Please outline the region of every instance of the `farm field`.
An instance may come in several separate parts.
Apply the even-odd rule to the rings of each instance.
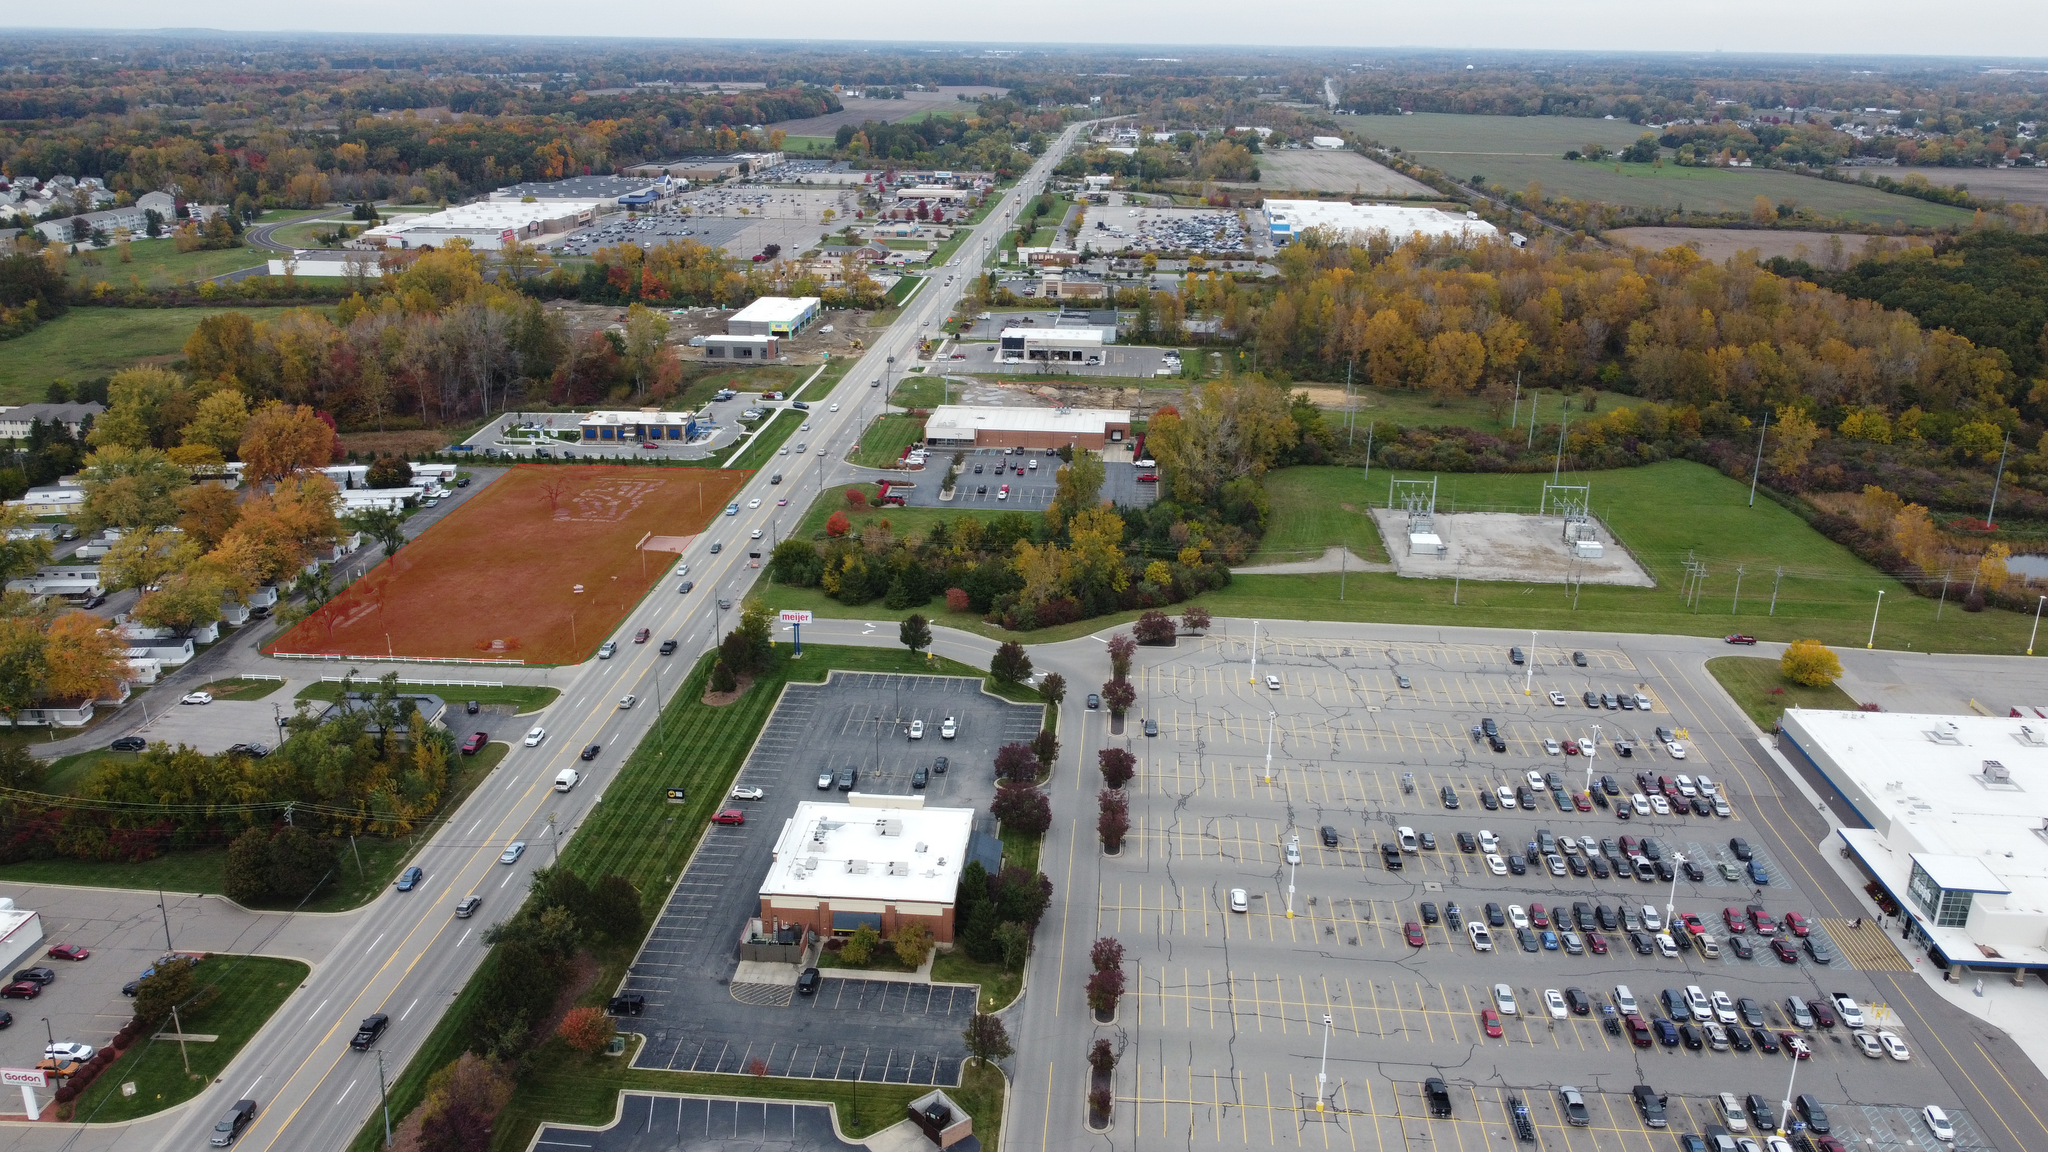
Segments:
[[[1732,258],[1740,251],[1755,250],[1759,261],[1781,256],[1806,260],[1819,266],[1824,260],[1830,235],[1840,236],[1845,252],[1851,256],[1860,250],[1868,237],[1861,234],[1782,230],[1640,227],[1607,230],[1603,235],[1605,239],[1656,251],[1675,246],[1691,246],[1704,258],[1717,262]]]
[[[1384,197],[1443,199],[1435,189],[1349,150],[1270,150],[1258,156],[1259,180],[1248,183],[1228,183],[1225,187],[1261,189],[1268,192],[1285,191],[1318,191]]]
[[[1235,577],[1229,587],[1202,599],[1215,615],[1470,625],[1485,627],[1595,628],[1606,631],[1716,636],[1738,631],[1781,642],[1809,636],[1837,645],[1864,645],[1879,591],[1886,592],[1874,643],[1882,647],[1928,651],[2022,653],[2033,617],[1993,610],[1971,615],[1949,606],[1937,622],[1937,603],[1916,596],[1766,497],[1747,507],[1748,486],[1696,463],[1672,461],[1635,469],[1566,473],[1562,482],[1591,485],[1591,510],[1659,582],[1650,589],[1587,585],[1577,598],[1563,585],[1405,579],[1389,574],[1349,573],[1341,602],[1338,574]],[[1306,490],[1274,501],[1267,537],[1308,550],[1347,541],[1348,522],[1322,515],[1320,531],[1288,523],[1282,513],[1291,508],[1386,505],[1389,475],[1378,469],[1368,482],[1360,469],[1296,468],[1272,474]],[[1535,511],[1547,476],[1537,474],[1442,474],[1437,501],[1438,511]],[[1681,595],[1688,556],[1706,564],[1705,591],[1696,608]],[[1773,582],[1783,569],[1772,614]],[[1734,596],[1738,569],[1742,574],[1740,601]],[[1405,471],[1399,478],[1430,478]]]
[[[212,308],[142,309],[79,307],[17,339],[0,342],[0,404],[18,404],[44,401],[48,384],[59,379],[74,383],[104,377],[150,358],[181,358],[183,344],[202,318],[234,309]]]
[[[66,278],[74,285],[83,287],[103,282],[124,289],[138,282],[147,288],[166,287],[210,278],[241,269],[264,266],[271,253],[246,247],[177,253],[173,239],[139,239],[130,243],[131,262],[123,263],[114,247],[92,253],[97,263],[88,264],[81,254],[66,261]]]
[[[1864,169],[1848,170],[1852,178],[1866,171],[1900,180],[1916,173],[1925,177],[1930,183],[1947,186],[1964,185],[1974,198],[1991,204],[2001,200],[2009,203],[2048,206],[2048,166],[2001,169],[1921,167]]]
[[[660,469],[625,466],[520,466],[514,468],[272,644],[268,651],[361,654],[406,648],[408,656],[495,657],[545,664],[571,664],[587,658],[666,568],[672,553],[643,557],[636,545],[645,534],[690,535],[701,530],[747,478],[741,471]],[[516,618],[499,607],[509,602],[521,606]],[[488,598],[474,594],[484,586],[493,590]]]
[[[1563,160],[1562,152],[1596,142],[1610,147],[1632,143],[1644,130],[1627,122],[1550,117],[1503,117],[1420,114],[1348,118],[1357,131],[1382,143],[1401,147],[1416,159],[1462,181],[1481,174],[1490,182],[1518,191],[1536,180],[1549,194],[1628,207],[1691,208],[1712,212],[1747,212],[1758,194],[1776,203],[1793,202],[1817,212],[1860,223],[1923,226],[1967,226],[1973,219],[1972,212],[1884,192],[1766,169],[1691,168]]]

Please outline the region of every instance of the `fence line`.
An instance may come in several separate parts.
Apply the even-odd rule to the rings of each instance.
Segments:
[[[464,680],[419,679],[406,679],[399,682],[406,685],[502,688],[506,686],[503,682],[495,682]],[[336,683],[348,681],[348,677],[328,675],[321,675],[321,681]],[[374,681],[359,681],[363,683],[374,683]]]
[[[457,658],[433,657],[409,657],[401,658],[390,655],[380,657],[368,654],[319,653],[294,653],[266,652],[266,656],[279,659],[397,663],[451,664],[525,667],[525,662],[520,659]]]

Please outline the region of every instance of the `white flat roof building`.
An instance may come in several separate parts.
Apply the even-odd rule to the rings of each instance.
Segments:
[[[818,317],[822,301],[815,297],[788,298],[784,297],[760,297],[729,318],[727,328],[730,335],[761,335],[787,337],[797,334]]]
[[[1840,793],[1851,812],[1837,833],[1863,871],[1888,891],[1910,921],[1912,933],[1938,960],[1975,969],[2048,968],[2048,719],[1824,711],[1793,709],[1784,713],[1779,747],[1789,759],[1810,765]]]
[[[975,809],[922,807],[918,797],[867,796],[855,792],[843,803],[801,801],[777,837],[770,866],[760,886],[760,916],[763,924],[804,924],[822,935],[850,932],[866,923],[888,934],[903,920],[926,923],[940,942],[952,942],[953,904],[967,856]]]
[[[1068,445],[1098,451],[1107,443],[1130,437],[1130,411],[1071,408],[1024,408],[945,405],[934,409],[926,424],[926,443],[933,447],[994,447],[1055,448]]]
[[[476,250],[498,250],[515,238],[526,242],[548,233],[562,231],[589,223],[607,206],[598,200],[536,202],[486,201],[462,205],[431,213],[393,213],[391,219],[362,233],[352,244],[364,247],[400,247],[440,246],[453,239],[467,239]]]
[[[1470,241],[1499,237],[1499,231],[1492,224],[1432,208],[1385,205],[1355,205],[1345,202],[1268,199],[1264,204],[1271,240],[1276,245],[1286,244],[1309,228],[1319,228],[1345,238],[1358,233],[1384,233],[1398,243],[1417,235],[1429,238],[1447,237]]]

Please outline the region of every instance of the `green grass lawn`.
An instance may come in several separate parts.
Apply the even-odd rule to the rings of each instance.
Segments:
[[[899,460],[905,448],[923,438],[924,421],[907,415],[883,415],[869,425],[853,458],[855,464],[867,467],[885,467]],[[921,483],[924,478],[921,474],[917,479]]]
[[[109,749],[101,748],[60,758],[51,762],[48,773],[40,790],[52,794],[71,794],[102,762],[135,759],[138,753],[115,752]]]
[[[218,1040],[184,1043],[156,1038],[143,1038],[95,1080],[74,1104],[76,1119],[109,1124],[152,1114],[194,1097],[219,1075],[243,1046],[311,972],[308,966],[300,961],[269,957],[216,955],[202,962],[193,972],[199,983],[219,989],[205,1006],[191,1012],[181,1008],[178,1021],[186,1035],[211,1034]],[[133,1081],[137,1089],[133,1096],[123,1095],[120,1085]],[[171,1020],[165,1020],[163,1031],[172,1031]]]
[[[285,681],[281,679],[256,679],[236,677],[208,683],[197,690],[209,692],[218,700],[253,701],[268,696],[284,686]]]
[[[834,147],[834,137],[796,136],[785,136],[783,144],[784,151],[797,152],[828,152]]]
[[[801,379],[810,379],[809,385],[791,398],[811,403],[821,402],[851,369],[855,361],[854,356],[846,355],[829,361],[823,372],[811,379],[808,369]]]
[[[1343,469],[1338,475],[1322,475],[1320,469],[1290,468],[1270,474],[1265,481],[1271,507],[1268,530],[1251,564],[1276,563],[1319,558],[1328,547],[1343,544],[1362,559],[1384,562],[1388,556],[1370,512],[1369,482],[1364,481],[1362,470]]]
[[[1000,513],[981,507],[877,507],[873,501],[880,487],[874,484],[833,485],[814,501],[792,535],[818,537],[824,533],[826,524],[832,512],[843,511],[847,514],[852,532],[859,535],[871,523],[887,521],[892,533],[898,536],[921,536],[936,522],[950,523],[964,517],[985,521]],[[869,503],[857,509],[846,503],[843,493],[852,487],[866,493]],[[917,484],[937,483],[937,479],[918,476]]]
[[[451,713],[447,723],[459,728],[462,704],[473,699],[484,705],[513,705],[520,714],[535,712],[553,702],[559,694],[559,688],[511,685],[502,687],[466,687],[442,685],[414,685],[401,682],[398,686],[402,692],[428,693],[438,695],[450,704]],[[338,699],[343,687],[339,682],[324,681],[302,688],[293,699],[331,702]],[[379,686],[375,679],[356,680],[355,691],[375,691]]]
[[[1616,392],[1600,391],[1593,414],[1585,412],[1575,391],[1567,397],[1554,390],[1525,389],[1518,406],[1512,404],[1496,419],[1484,399],[1466,396],[1440,405],[1429,392],[1354,384],[1349,410],[1341,393],[1341,373],[1335,373],[1339,382],[1299,385],[1340,390],[1325,402],[1325,422],[1339,437],[1363,446],[1369,424],[1386,421],[1403,426],[1453,426],[1500,435],[1518,432],[1527,444],[1530,412],[1535,411],[1538,426],[1535,439],[1542,440],[1544,426],[1551,428],[1552,440],[1566,399],[1571,403],[1570,424],[1575,425],[1585,418],[1596,417],[1620,406],[1640,406],[1642,400]],[[1186,386],[1181,380],[1162,378],[1162,386]],[[1346,425],[1346,411],[1354,413]]]
[[[938,983],[977,984],[982,988],[981,1007],[983,1011],[998,1011],[1016,1000],[1022,989],[1022,974],[1005,969],[1000,963],[984,963],[974,960],[957,947],[953,952],[942,954],[935,959],[931,979]]]
[[[1737,630],[1777,641],[1811,636],[1835,645],[1864,644],[1879,590],[1886,592],[1875,644],[1894,649],[2017,654],[2025,649],[2031,616],[1994,610],[1973,614],[1950,609],[1936,622],[1937,603],[1915,596],[1766,497],[1747,507],[1747,486],[1696,463],[1673,461],[1641,468],[1568,475],[1566,482],[1590,483],[1593,511],[1659,582],[1651,589],[1585,586],[1576,606],[1565,585],[1465,581],[1455,594],[1452,581],[1404,579],[1390,574],[1349,574],[1340,603],[1338,574],[1242,577],[1202,601],[1214,615],[1446,624],[1516,628],[1571,628],[1667,634],[1722,635]],[[1441,476],[1437,510],[1535,510],[1546,476],[1447,474]],[[1311,503],[1318,491],[1326,503],[1386,500],[1387,473],[1376,469],[1369,484],[1358,470],[1319,468],[1286,481],[1311,488],[1290,498],[1295,507]],[[1709,576],[1697,612],[1679,597],[1688,553],[1705,562]],[[1313,541],[1315,534],[1274,517],[1268,532],[1282,540]],[[1777,568],[1784,568],[1774,616],[1770,614],[1772,582]],[[1737,568],[1744,570],[1739,612],[1732,612]]]
[[[88,263],[83,254],[67,259],[66,276],[74,285],[85,286],[103,282],[124,289],[138,282],[145,287],[166,287],[211,278],[228,272],[265,265],[272,253],[247,247],[177,252],[173,239],[132,240],[129,262],[123,264],[115,247],[92,253],[97,263]]]
[[[315,238],[316,234],[337,231],[347,227],[363,228],[366,222],[352,220],[345,208],[336,212],[325,213],[279,228],[270,234],[270,239],[277,243],[303,249],[316,249],[321,246]]]
[[[895,406],[906,408],[934,408],[944,403],[949,389],[948,382],[941,376],[933,374],[906,374],[891,392],[890,403]]]
[[[777,451],[799,428],[807,414],[793,409],[774,408],[765,423],[756,425],[756,431],[735,454],[730,456],[726,467],[749,469],[761,469],[767,467],[778,458]]]
[[[903,649],[810,645],[801,661],[791,659],[791,648],[778,642],[769,667],[737,701],[716,709],[700,702],[710,672],[710,655],[700,658],[650,734],[635,747],[605,797],[563,849],[562,864],[589,878],[618,873],[633,882],[650,908],[661,905],[723,798],[787,682],[822,682],[832,670],[977,676],[983,672],[942,658],[927,661]],[[630,1071],[621,1059],[586,1062],[566,1058],[537,1061],[497,1127],[496,1148],[524,1147],[541,1118],[596,1123],[612,1114],[614,1094],[622,1086],[674,1091],[713,1091],[781,1099],[818,1099],[850,1104],[851,1084]],[[427,1076],[460,1055],[468,1013],[481,981],[472,979],[391,1089],[392,1115],[407,1115],[421,1100]],[[907,1088],[886,1107],[870,1111],[875,1097],[896,1089],[863,1085],[859,1092],[860,1135],[894,1123],[916,1091]],[[371,1152],[381,1143],[381,1124],[367,1124],[351,1148]],[[600,1004],[617,971],[599,980],[586,1000]],[[669,787],[683,787],[691,799],[683,805],[665,799]],[[986,1131],[983,1112],[976,1111],[977,1131]],[[999,1092],[989,1118],[1000,1120]],[[842,1106],[842,1127],[850,1115]]]
[[[1735,701],[1762,730],[1773,731],[1786,708],[1855,710],[1860,704],[1835,684],[1816,688],[1793,683],[1783,675],[1778,659],[1731,656],[1708,660],[1707,669]]]
[[[19,404],[45,401],[49,383],[60,379],[75,383],[110,375],[149,357],[181,357],[183,345],[202,318],[232,309],[209,308],[133,309],[79,307],[23,336],[0,344],[0,403]]]

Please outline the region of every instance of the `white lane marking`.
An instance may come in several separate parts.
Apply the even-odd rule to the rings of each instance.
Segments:
[[[341,1096],[337,1098],[336,1103],[338,1105],[343,1101],[356,1084],[356,1081],[351,1081],[347,1088],[345,1088]]]
[[[388,933],[380,933],[365,950],[366,955],[373,951],[377,945]]]
[[[261,1083],[265,1076],[258,1076],[256,1080],[251,1082],[246,1092],[246,1096],[254,1098],[256,1086]]]
[[[457,947],[459,948],[467,939],[473,930],[474,929],[466,929],[462,937],[458,941]]]
[[[474,833],[481,824],[483,819],[480,817],[472,826],[468,833]]]
[[[508,872],[505,878],[500,885],[501,889],[506,886],[515,873],[511,872]]]
[[[401,1015],[399,1019],[401,1023],[406,1019],[412,1009],[417,1006],[420,1001],[416,998]]]
[[[323,1000],[319,1006],[314,1009],[312,1013],[307,1017],[307,1021],[310,1022],[319,1016],[321,1012],[332,997]]]

